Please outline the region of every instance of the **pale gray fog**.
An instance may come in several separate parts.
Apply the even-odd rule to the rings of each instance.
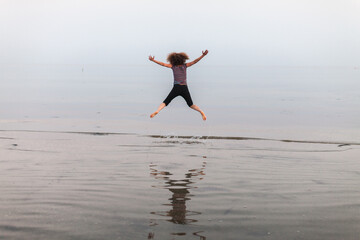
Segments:
[[[209,49],[210,53],[205,64],[214,65],[261,65],[342,66],[358,66],[360,62],[360,29],[357,25],[360,21],[360,0],[339,1],[335,0],[265,0],[221,1],[201,0],[193,1],[135,0],[106,1],[94,0],[58,0],[48,1],[2,0],[0,10],[0,63],[4,64],[25,63],[30,64],[146,64],[148,54],[154,54],[158,60],[165,59],[167,53],[174,51],[186,51],[192,59],[201,54],[201,49]]]

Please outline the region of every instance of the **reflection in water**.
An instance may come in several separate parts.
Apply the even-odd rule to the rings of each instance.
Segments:
[[[173,174],[167,171],[160,171],[156,169],[157,165],[151,164],[150,167],[150,173],[155,179],[159,179],[164,180],[165,185],[160,186],[161,188],[168,189],[172,194],[171,198],[167,199],[171,202],[163,205],[167,206],[171,206],[171,209],[167,211],[163,211],[151,212],[152,214],[160,216],[171,217],[166,220],[175,224],[190,224],[198,221],[192,217],[201,214],[201,212],[186,210],[186,201],[190,200],[193,195],[190,194],[189,189],[195,188],[197,187],[191,186],[198,181],[203,179],[204,175],[205,175],[204,170],[206,166],[206,162],[203,162],[202,167],[198,169],[192,169],[188,170],[185,174],[185,178],[177,180],[178,179],[170,179]],[[199,239],[204,240],[207,238],[201,235],[203,231],[198,231],[193,233],[193,235],[199,237]],[[182,236],[187,234],[183,232],[178,233],[173,233],[171,235]],[[151,220],[150,226],[158,225],[155,220]],[[154,239],[154,233],[149,233],[148,239]]]

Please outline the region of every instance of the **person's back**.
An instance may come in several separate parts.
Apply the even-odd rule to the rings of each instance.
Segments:
[[[183,85],[187,85],[186,72],[187,67],[186,64],[182,64],[184,65],[173,66],[171,67],[173,71],[174,81],[174,85],[176,84]]]
[[[171,64],[168,64],[155,60],[153,56],[149,56],[149,60],[154,62],[162,66],[170,68],[173,70],[174,84],[173,88],[165,100],[160,104],[159,109],[149,116],[152,118],[156,115],[176,97],[181,95],[186,101],[188,106],[193,109],[199,112],[202,116],[203,120],[206,120],[206,117],[203,111],[197,106],[193,104],[190,93],[188,89],[187,83],[186,72],[187,68],[193,65],[202,59],[206,54],[207,56],[208,50],[202,52],[202,56],[189,63],[184,63],[189,58],[186,53],[169,53],[167,60]]]

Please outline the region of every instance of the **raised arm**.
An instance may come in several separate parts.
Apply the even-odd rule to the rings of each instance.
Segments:
[[[167,64],[156,60],[153,58],[156,56],[151,56],[150,54],[149,59],[149,60],[154,62],[162,66],[170,68],[173,66],[171,64]]]
[[[195,64],[201,60],[204,56],[208,54],[208,50],[204,50],[206,51],[202,51],[202,55],[198,58],[191,62],[186,64],[187,67],[189,67]]]

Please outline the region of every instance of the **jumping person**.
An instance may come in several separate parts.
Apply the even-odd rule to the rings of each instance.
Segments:
[[[184,98],[188,106],[193,109],[197,111],[201,114],[204,121],[206,120],[206,116],[202,110],[197,106],[193,104],[187,85],[186,72],[187,68],[195,64],[203,58],[208,53],[208,49],[204,51],[202,51],[202,55],[198,58],[191,62],[185,63],[189,58],[186,53],[170,53],[167,58],[167,60],[170,64],[163,63],[154,59],[154,56],[149,55],[149,60],[154,62],[162,66],[170,68],[173,70],[174,80],[174,85],[171,91],[167,97],[155,112],[150,115],[150,118],[152,118],[156,115],[176,97],[180,95]]]

